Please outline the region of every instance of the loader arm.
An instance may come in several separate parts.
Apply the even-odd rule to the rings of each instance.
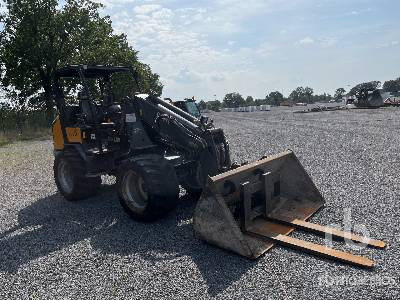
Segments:
[[[134,103],[136,111],[153,141],[167,146],[171,149],[182,154],[187,161],[199,161],[204,174],[212,176],[230,168],[229,148],[222,130],[216,129],[211,125],[166,102],[155,96],[145,96],[140,95],[135,97]],[[219,147],[220,144],[225,145],[224,161],[220,160],[221,155]]]

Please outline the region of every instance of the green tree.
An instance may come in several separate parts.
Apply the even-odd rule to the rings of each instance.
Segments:
[[[220,111],[221,107],[221,102],[218,100],[212,100],[214,101],[210,101],[206,102],[208,110],[209,109],[215,111]]]
[[[333,98],[329,93],[327,94],[328,93],[324,93],[319,95],[315,95],[312,97],[312,101],[315,103],[316,102],[329,102]]]
[[[314,104],[316,102],[325,102],[324,100],[325,98],[323,94],[320,95],[316,94],[314,95],[313,96],[313,100]]]
[[[48,122],[51,120],[53,108],[52,89],[52,82],[55,70],[60,67],[69,64],[114,64],[131,66],[138,70],[139,78],[144,91],[152,91],[156,94],[161,94],[162,87],[157,74],[152,73],[150,67],[138,61],[136,51],[130,47],[124,34],[114,34],[109,17],[101,17],[98,10],[102,5],[89,0],[69,0],[60,8],[57,0],[5,0],[7,10],[0,20],[0,24],[3,28],[0,34],[0,66],[3,71],[0,75],[1,84],[8,90],[18,91],[18,96],[26,99],[30,98],[43,103],[47,113]]]
[[[276,91],[269,93],[269,94],[266,98],[271,105],[279,106],[280,104],[284,99],[283,95],[278,91]]]
[[[294,90],[293,90],[289,96],[290,99],[295,102],[305,102],[310,103],[314,100],[313,98],[313,94],[314,92],[312,88],[308,87],[298,87]]]
[[[255,104],[254,100],[252,96],[247,96],[245,101],[245,105],[248,106],[253,106]]]
[[[302,100],[304,93],[304,88],[302,87],[298,87],[290,93],[289,97],[292,101],[296,102],[300,102]]]
[[[385,90],[387,92],[395,93],[400,91],[400,77],[394,80],[389,80],[384,82],[383,86],[383,90]]]
[[[223,103],[224,107],[232,108],[236,107],[243,106],[245,105],[245,101],[243,97],[239,93],[236,92],[232,93],[226,94],[223,100]]]
[[[358,84],[352,88],[349,92],[349,95],[355,95],[361,90],[367,90],[371,91],[376,89],[380,87],[381,83],[380,81],[373,81],[369,82],[363,83]]]
[[[307,100],[306,101],[307,103],[311,103],[312,101],[312,96],[314,92],[312,88],[308,87],[306,87],[303,89],[303,93],[302,98]]]
[[[336,100],[338,100],[342,99],[346,92],[347,91],[343,88],[340,88],[336,89],[334,96],[335,101]]]
[[[269,103],[269,100],[267,95],[265,99],[255,99],[255,102],[254,100],[255,105],[260,106],[258,105],[263,105]]]

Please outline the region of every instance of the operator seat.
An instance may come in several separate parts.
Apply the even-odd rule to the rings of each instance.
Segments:
[[[102,118],[101,113],[99,109],[96,104],[91,100],[89,99],[88,95],[84,92],[79,92],[78,95],[79,105],[81,113],[85,115],[85,119],[87,123],[92,124],[98,123]]]

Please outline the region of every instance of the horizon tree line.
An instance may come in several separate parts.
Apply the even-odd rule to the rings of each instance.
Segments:
[[[400,77],[396,79],[385,81],[381,87],[381,81],[372,81],[358,84],[351,88],[348,92],[342,87],[337,89],[332,97],[330,93],[314,94],[314,90],[310,87],[298,87],[291,92],[287,98],[281,92],[277,91],[271,92],[262,99],[255,99],[251,96],[243,97],[239,92],[232,92],[225,95],[222,101],[216,100],[208,101],[200,100],[199,105],[200,109],[208,109],[217,111],[223,108],[232,108],[244,106],[253,106],[266,105],[278,106],[287,101],[294,103],[303,102],[305,103],[328,102],[332,100],[339,101],[346,96],[353,96],[357,94],[357,92],[363,89],[372,90],[379,88],[386,92],[393,93],[400,93]]]

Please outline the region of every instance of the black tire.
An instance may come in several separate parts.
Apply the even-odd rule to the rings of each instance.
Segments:
[[[202,188],[193,188],[185,183],[181,186],[185,189],[187,195],[191,198],[197,200],[199,199],[202,193]]]
[[[202,170],[200,165],[198,163],[194,170],[191,175],[192,176],[188,176],[182,181],[182,186],[185,190],[187,195],[194,199],[198,199],[201,195],[205,179],[203,176]]]
[[[172,164],[162,156],[153,154],[147,155],[140,155],[123,164],[118,171],[117,180],[117,189],[120,203],[128,215],[134,219],[147,222],[156,220],[164,216],[169,212],[176,207],[179,197],[179,185],[175,170]]]
[[[101,184],[101,177],[85,177],[86,172],[85,163],[76,151],[66,151],[56,155],[54,163],[54,176],[57,187],[62,196],[67,200],[74,201],[86,198],[95,195]]]
[[[198,182],[193,182],[193,180],[187,179],[186,178],[184,182],[182,182],[182,186],[185,190],[187,195],[191,198],[195,199],[196,200],[200,198],[202,192],[202,188],[196,183]]]

